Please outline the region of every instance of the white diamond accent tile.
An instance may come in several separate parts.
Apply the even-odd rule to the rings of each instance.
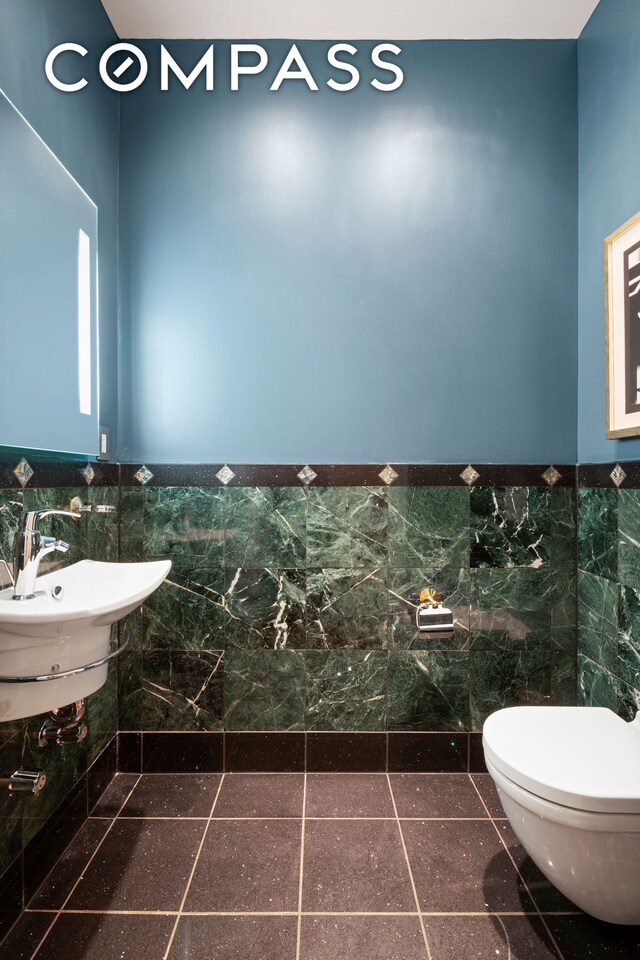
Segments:
[[[82,470],[80,472],[88,486],[92,483],[95,477],[95,471],[90,463],[87,463],[86,467]]]
[[[398,477],[399,475],[388,463],[387,465],[379,474],[380,479],[387,485],[391,485]]]
[[[317,477],[317,473],[307,464],[297,475],[303,484],[308,485]]]
[[[152,472],[144,465],[134,474],[134,478],[142,485],[146,485],[154,476]]]
[[[480,474],[469,464],[462,472],[460,476],[467,485],[471,486],[480,478]]]
[[[552,465],[542,474],[542,477],[549,486],[552,487],[560,480],[562,476],[560,472]]]
[[[625,480],[627,475],[619,463],[618,463],[611,473],[610,476],[614,484],[619,488]]]
[[[225,486],[229,484],[235,477],[236,475],[226,463],[216,474],[217,479]]]
[[[23,457],[14,469],[13,473],[20,484],[24,489],[34,475],[34,470],[25,458]]]

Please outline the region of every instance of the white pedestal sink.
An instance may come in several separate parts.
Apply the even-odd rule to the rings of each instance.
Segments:
[[[163,582],[172,567],[170,561],[134,563],[107,563],[84,560],[36,579],[36,596],[29,600],[12,600],[13,588],[0,591],[0,722],[30,717],[69,704],[98,690],[106,682],[108,662],[84,671],[80,669],[109,657],[111,626],[131,612]]]

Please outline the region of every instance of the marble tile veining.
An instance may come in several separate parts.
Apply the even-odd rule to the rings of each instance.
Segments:
[[[302,730],[305,726],[305,665],[303,652],[287,650],[247,650],[229,649],[226,656],[225,675],[225,728],[232,730]]]
[[[486,488],[474,487],[470,493],[471,521],[471,567],[525,567],[538,568],[548,563],[550,547],[549,539],[550,525],[550,490],[532,487],[498,488]]]
[[[430,566],[462,568],[469,565],[469,491],[464,488],[447,487],[435,488],[407,488],[393,487],[388,490],[389,514],[389,565],[400,567]]]
[[[390,730],[410,730],[457,731],[469,729],[470,722],[469,705],[469,656],[468,652],[430,651],[395,651],[390,654],[388,684],[388,725]]]
[[[387,687],[387,653],[383,651],[306,651],[307,692],[307,727],[311,730],[384,730],[386,725]]]
[[[312,567],[375,567],[385,562],[387,557],[387,532],[388,528],[387,491],[383,489],[350,487],[315,487],[308,490],[307,537],[307,566]]]
[[[618,505],[619,491],[611,489],[590,488],[579,490],[579,525],[578,548],[578,568],[587,572],[613,580],[617,580],[618,568]]]
[[[341,649],[371,649],[387,647],[387,619],[388,601],[385,569],[318,569],[308,568],[307,576],[307,648]]]
[[[259,649],[264,648],[279,650],[305,647],[306,574],[304,570],[290,569],[260,569],[226,568],[223,602],[225,613],[225,640],[227,646],[245,649]]]

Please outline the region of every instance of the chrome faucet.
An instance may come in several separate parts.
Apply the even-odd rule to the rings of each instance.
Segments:
[[[80,514],[71,511],[45,508],[27,512],[23,515],[20,526],[16,534],[14,544],[13,574],[14,600],[28,600],[34,598],[35,584],[41,559],[48,554],[55,551],[66,553],[69,548],[69,544],[53,537],[43,536],[38,527],[40,520],[52,515],[59,515],[80,519]]]

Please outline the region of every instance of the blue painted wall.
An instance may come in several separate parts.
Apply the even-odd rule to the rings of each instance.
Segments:
[[[70,95],[55,90],[46,79],[43,66],[46,56],[57,43],[69,41],[79,42],[89,49],[94,63],[104,48],[114,41],[115,34],[99,0],[0,0],[0,87],[12,101],[98,206],[100,294],[101,421],[117,428],[117,222],[118,200],[118,135],[119,113],[118,96],[96,80],[80,94]],[[46,392],[47,402],[55,399],[55,357],[35,354],[40,377],[51,376],[51,387]]]
[[[575,42],[404,42],[401,62],[407,76],[403,87],[389,95],[369,87],[368,43],[358,43],[364,80],[355,91],[340,94],[327,89],[326,43],[299,44],[322,89],[313,94],[300,82],[267,92],[289,43],[268,41],[271,64],[265,76],[244,79],[238,93],[228,91],[228,43],[216,44],[216,91],[175,89],[163,95],[158,82],[159,43],[145,44],[152,68],[146,86],[121,98],[121,458],[152,461],[574,461],[576,456],[577,341],[577,75]],[[189,69],[205,48],[201,42],[170,43],[172,54]]]
[[[636,459],[640,457],[640,439],[606,440],[605,335],[605,305],[603,259],[603,240],[640,209],[640,110],[638,100],[640,88],[640,20],[637,0],[601,0],[579,41],[580,208],[579,253],[579,396],[578,453],[580,461],[589,462]]]

